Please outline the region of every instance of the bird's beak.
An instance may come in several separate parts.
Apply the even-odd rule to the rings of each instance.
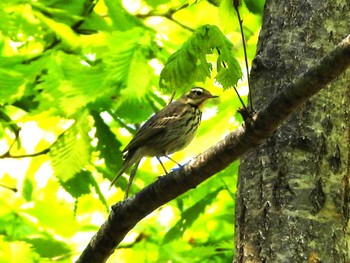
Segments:
[[[216,98],[217,98],[220,96],[209,94],[207,95],[207,99]]]
[[[202,109],[204,102],[208,100],[209,99],[217,98],[220,97],[216,95],[212,95],[211,93],[207,94],[204,95],[206,95],[205,97],[199,105],[198,104],[199,109]]]

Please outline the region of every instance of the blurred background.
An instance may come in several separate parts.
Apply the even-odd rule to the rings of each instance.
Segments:
[[[224,89],[215,79],[217,53],[205,56],[212,66],[211,76],[200,82],[173,88],[159,88],[160,74],[169,57],[183,45],[197,29],[206,24],[215,25],[233,44],[233,54],[240,64],[243,74],[237,85],[237,89],[246,103],[248,91],[242,40],[237,16],[231,1],[129,0],[78,0],[64,1],[54,0],[30,1],[9,0],[0,3],[0,230],[0,262],[70,262],[78,257],[108,215],[110,206],[123,198],[128,177],[123,175],[112,189],[108,190],[109,185],[122,163],[121,151],[144,121],[167,104],[175,90],[175,100],[192,85],[202,86],[221,98],[206,103],[202,123],[195,139],[187,148],[173,155],[173,159],[183,164],[223,138],[243,122],[236,110],[242,106],[233,89]],[[130,232],[108,262],[230,262],[233,258],[235,193],[238,162],[229,167],[195,189],[162,207],[147,217]],[[255,54],[264,1],[245,0],[240,6],[249,64]],[[163,175],[163,170],[155,158],[144,158],[141,163],[129,195],[134,194]],[[164,163],[168,170],[178,167],[164,158]]]

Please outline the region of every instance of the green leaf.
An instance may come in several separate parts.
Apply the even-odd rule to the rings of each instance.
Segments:
[[[0,102],[1,104],[6,103],[8,103],[14,100],[18,94],[19,93],[21,84],[23,83],[24,77],[21,73],[14,71],[10,69],[4,70],[6,69],[0,69]]]
[[[222,34],[218,27],[212,27],[208,33],[209,37],[212,41],[212,45],[216,48],[219,54],[217,62],[217,72],[216,79],[224,88],[228,88],[236,85],[238,81],[242,76],[242,71],[239,63],[237,59],[234,55],[234,47],[232,43]]]
[[[66,60],[67,64],[62,64],[63,70],[68,82],[63,81],[59,87],[59,89],[64,95],[60,100],[60,105],[62,109],[64,109],[68,116],[72,115],[83,108],[89,103],[94,102],[98,97],[105,96],[112,90],[102,85],[105,74],[100,67],[90,67],[79,64],[76,66],[73,65],[74,60],[72,61],[67,61]]]
[[[39,58],[35,61],[28,63],[27,61],[31,57],[17,56],[12,57],[1,57],[0,62],[0,104],[11,104],[15,101],[21,98],[23,94],[23,89],[24,85],[34,82],[37,74],[39,73],[46,63],[45,56]],[[25,95],[29,95],[27,89],[24,90],[28,93]]]
[[[91,193],[90,189],[91,183],[91,177],[92,175],[90,171],[85,170],[81,170],[80,172],[75,173],[73,177],[64,182],[61,182],[62,187],[75,198],[78,198],[85,194],[87,194]]]
[[[51,148],[49,155],[52,159],[52,166],[54,170],[55,175],[59,178],[60,181],[65,182],[74,177],[74,175],[84,168],[85,165],[89,163],[91,150],[90,143],[90,139],[88,135],[88,132],[90,128],[88,120],[88,116],[85,111],[79,118],[72,126],[69,130],[62,134]]]
[[[123,102],[118,108],[115,112],[115,113],[118,117],[122,117],[126,122],[133,123],[140,123],[144,121],[155,112],[151,106],[148,101],[143,100],[141,101],[129,99],[130,100],[123,101]]]
[[[23,184],[23,189],[22,196],[26,199],[24,200],[30,201],[32,200],[32,196],[34,188],[33,183],[33,181],[27,177],[25,177]]]
[[[169,90],[178,90],[182,93],[189,89],[195,82],[204,82],[206,78],[211,76],[212,66],[208,61],[206,55],[208,54],[212,54],[214,50],[219,52],[217,63],[217,72],[216,80],[226,88],[236,85],[242,74],[240,66],[234,55],[232,43],[226,38],[216,26],[209,25],[205,25],[194,32],[192,36],[184,43],[182,47],[171,56],[169,58],[161,74],[159,83],[160,87]]]
[[[145,0],[146,3],[153,8],[157,8],[160,5],[162,5],[170,2],[170,0]]]
[[[264,9],[265,1],[266,0],[258,0],[260,1],[252,0],[244,0],[245,3],[249,11],[255,14],[262,14]]]
[[[122,155],[120,150],[121,144],[116,138],[114,133],[110,129],[110,128],[104,121],[98,112],[92,110],[91,114],[95,121],[96,132],[95,135],[98,140],[97,144],[96,149],[99,153],[100,158],[104,159],[105,164],[110,171],[115,174],[122,164]]]
[[[12,14],[9,14],[9,13],[5,11],[8,5],[8,3],[3,3],[3,0],[0,4],[0,19],[1,17],[0,26],[0,32],[6,36],[7,35],[13,35],[10,33],[13,33],[17,31],[16,24],[15,20],[17,19],[16,15]]]
[[[160,257],[158,261],[159,262],[167,262],[170,257],[174,262],[179,262],[183,263],[192,262],[198,263],[199,262],[230,262],[228,261],[211,261],[209,258],[217,253],[215,250],[215,246],[209,245],[204,246],[202,245],[196,244],[195,246],[191,246],[189,250],[184,248],[179,251],[174,250],[164,245],[160,247],[159,251]],[[175,245],[180,246],[180,243]]]
[[[108,14],[111,19],[113,23],[113,25],[116,30],[125,31],[138,26],[143,26],[143,25],[140,21],[130,14],[125,10],[121,3],[121,0],[105,0],[104,2],[108,9]]]
[[[129,96],[138,98],[144,95],[147,91],[144,87],[150,86],[150,77],[152,74],[152,69],[149,65],[146,57],[151,50],[152,41],[153,34],[150,33],[139,27],[136,27],[132,29],[124,32],[116,32],[113,34],[107,36],[108,45],[111,50],[102,56],[102,60],[106,65],[106,72],[108,72],[107,81],[108,85],[125,86],[131,90]]]
[[[26,3],[22,1],[0,1],[0,31],[4,35],[10,38],[15,41],[21,41],[26,40],[30,36],[34,36],[40,38],[44,32],[38,29],[38,20],[34,19],[32,10],[31,5]]]
[[[32,247],[35,251],[37,253],[42,257],[51,258],[61,256],[70,253],[71,251],[68,246],[64,243],[60,241],[54,239],[54,238],[47,235],[47,236],[28,238],[27,238],[23,240],[27,243],[32,245]]]
[[[228,32],[237,31],[239,30],[238,18],[235,10],[233,5],[233,1],[231,0],[222,0],[220,1],[219,10],[219,16],[221,28],[222,28],[224,32]]]
[[[23,213],[27,213],[26,217],[27,216],[35,218],[40,222],[40,227],[43,229],[55,230],[55,234],[67,237],[76,234],[78,222],[75,220],[72,207],[71,207],[55,198],[54,199],[53,193],[47,193],[45,197],[50,199],[49,203],[47,200],[36,200],[33,207],[24,210]]]
[[[159,84],[160,88],[164,88],[170,91],[180,90],[182,93],[189,89],[194,82],[205,82],[206,77],[210,77],[211,68],[211,64],[206,61],[206,54],[211,54],[212,52],[210,45],[208,44],[207,27],[204,26],[194,32],[192,36],[186,41],[180,49],[170,56],[161,74]]]
[[[100,189],[99,184],[94,178],[93,176],[90,176],[90,182],[91,184],[94,188],[99,198],[99,199],[101,202],[105,207],[107,214],[110,212],[110,208],[108,203]]]
[[[236,86],[236,85],[238,81],[242,76],[242,72],[240,66],[240,65],[236,58],[231,55],[229,50],[226,50],[226,47],[222,47],[224,48],[220,49],[221,54],[220,54],[218,59],[217,66],[218,72],[216,76],[216,81],[217,81],[225,88]]]
[[[77,173],[71,178],[65,182],[60,181],[61,185],[72,197],[76,199],[76,205],[75,209],[77,208],[78,202],[78,198],[84,196],[82,195],[90,194],[92,193],[91,189],[94,188],[102,204],[105,206],[107,213],[109,212],[109,207],[107,202],[103,194],[100,189],[98,184],[90,171],[86,170],[81,170],[81,171]]]
[[[59,39],[61,39],[65,49],[71,50],[75,51],[80,49],[81,47],[80,39],[76,33],[72,30],[71,26],[66,24],[57,22],[54,20],[47,17],[41,13],[36,11],[34,11],[35,16],[44,24],[54,32]]]
[[[199,216],[200,214],[204,213],[206,207],[211,204],[218,194],[219,192],[223,190],[223,188],[219,188],[207,195],[202,199],[194,205],[184,211],[181,215],[181,219],[168,231],[164,237],[163,242],[164,243],[168,243],[172,241],[177,238],[180,238],[186,229],[190,227],[195,221]]]
[[[138,99],[144,98],[150,88],[153,75],[153,71],[154,71],[148,63],[148,61],[145,57],[140,49],[137,49],[133,55],[129,68],[127,80],[126,84],[128,88],[127,93],[130,97]],[[122,93],[123,95],[123,90]]]
[[[20,128],[11,118],[7,112],[6,108],[0,108],[0,121],[1,125],[5,127],[10,129],[12,133],[18,136],[19,132],[20,132]]]
[[[134,123],[144,121],[147,117],[153,113],[152,109],[148,103],[146,96],[152,89],[152,80],[154,77],[154,71],[149,64],[149,60],[147,57],[151,51],[152,39],[153,35],[142,28],[135,28],[131,30],[123,32],[117,32],[109,37],[110,46],[114,48],[102,57],[102,59],[106,66],[106,71],[108,74],[105,80],[105,86],[122,88],[117,98],[116,108],[116,114],[121,118]],[[116,46],[115,43],[122,43]]]
[[[35,89],[39,91],[35,98],[39,103],[39,110],[49,110],[54,114],[58,114],[69,117],[72,116],[84,108],[90,103],[94,102],[99,98],[115,92],[113,87],[106,87],[104,84],[106,74],[104,70],[103,65],[99,64],[95,66],[88,65],[80,56],[72,55],[68,55],[59,51],[48,64],[48,70],[43,73],[40,78],[40,82]]]
[[[82,0],[74,0],[76,1],[71,1],[70,3],[63,7],[58,5],[66,4],[65,3],[65,1],[61,1],[56,3],[55,7],[50,7],[38,2],[32,2],[31,5],[34,10],[38,10],[39,11],[43,14],[58,22],[71,26],[84,18],[78,15],[82,14],[82,10],[84,5],[84,1]]]
[[[31,245],[25,242],[17,241],[8,241],[8,239],[4,236],[0,236],[0,262],[9,262],[14,263],[25,262],[30,263],[39,262],[39,255],[33,251],[33,249]]]
[[[39,231],[35,228],[38,227],[28,219],[13,211],[6,211],[6,213],[2,212],[0,219],[0,233],[4,235],[6,235],[9,240],[15,240],[22,239],[29,235],[35,234]],[[4,207],[1,207],[2,210],[4,210]]]

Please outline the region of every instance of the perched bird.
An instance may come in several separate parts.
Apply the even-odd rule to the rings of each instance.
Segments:
[[[148,119],[141,127],[127,146],[123,149],[124,157],[124,161],[120,170],[112,181],[110,186],[111,188],[121,175],[130,167],[136,163],[133,176],[141,159],[146,156],[151,157],[156,156],[160,162],[159,156],[165,156],[169,158],[168,155],[178,151],[186,147],[193,139],[201,120],[202,113],[201,109],[205,101],[209,99],[219,97],[212,94],[204,88],[198,87],[194,87],[187,93],[183,95],[177,100],[171,103]],[[131,174],[126,192],[126,198],[133,177]]]

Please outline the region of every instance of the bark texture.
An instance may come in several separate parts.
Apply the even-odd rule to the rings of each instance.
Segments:
[[[350,147],[349,102],[350,74],[349,69],[327,88],[311,99],[299,110],[291,115],[288,120],[267,142],[250,152],[242,159],[239,176],[236,210],[235,262],[350,262],[349,247],[349,231],[350,199],[349,176]],[[350,12],[350,2],[341,0],[314,1],[297,0],[293,1],[283,0],[267,0],[263,20],[263,24],[258,43],[258,52],[252,68],[251,79],[254,107],[258,110],[262,109],[270,100],[294,78],[332,49],[342,39],[350,32],[349,16]]]

